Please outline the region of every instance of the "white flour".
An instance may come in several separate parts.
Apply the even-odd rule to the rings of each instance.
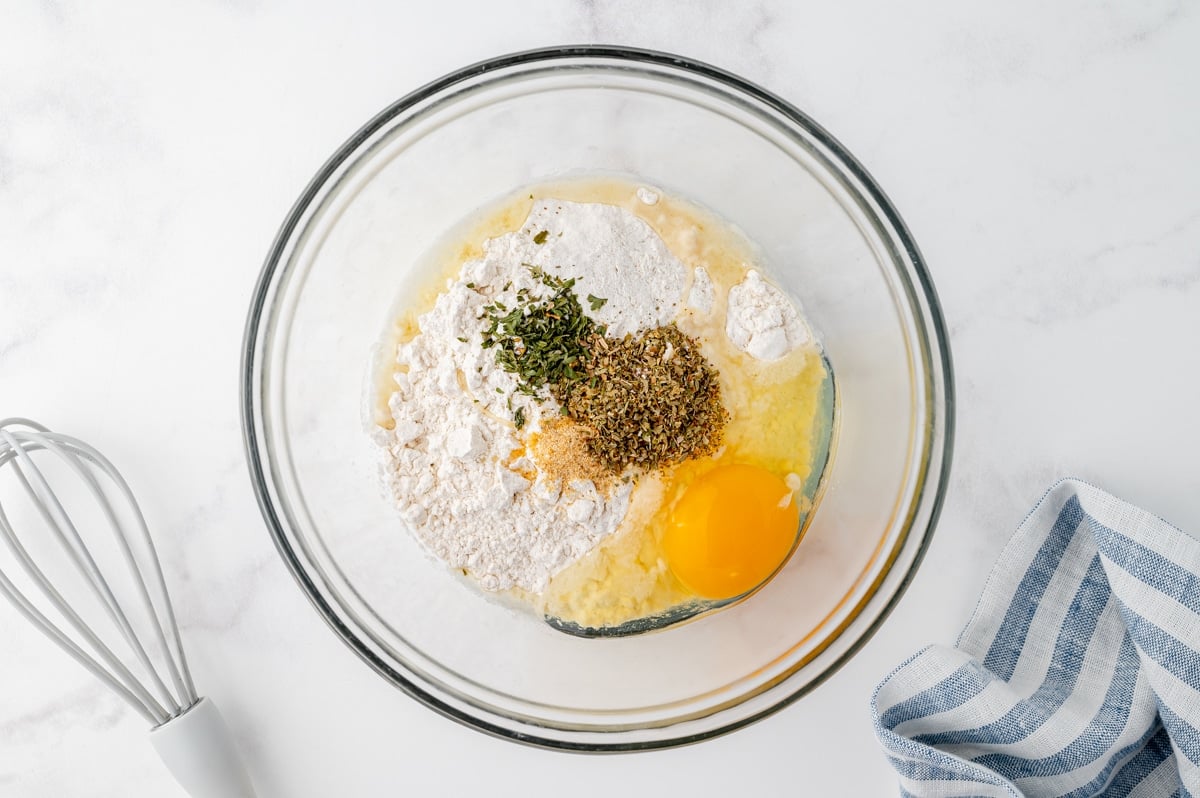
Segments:
[[[694,272],[693,282],[689,292],[687,302],[689,306],[702,314],[708,314],[712,310],[715,300],[715,287],[705,267],[695,267]]]
[[[545,201],[536,203],[522,229],[487,241],[482,259],[466,263],[429,312],[418,318],[419,334],[397,349],[397,386],[389,405],[396,427],[380,439],[386,449],[385,478],[403,517],[428,549],[452,567],[468,570],[486,590],[503,590],[514,586],[540,593],[554,574],[587,552],[617,527],[628,509],[630,485],[619,485],[607,499],[588,481],[575,481],[565,485],[547,478],[528,457],[518,456],[526,433],[537,430],[542,414],[559,412],[552,398],[540,405],[527,397],[514,395],[516,379],[496,366],[493,352],[480,348],[482,308],[497,299],[514,308],[518,291],[524,287],[540,295],[548,290],[531,275],[526,263],[577,281],[574,288],[587,315],[608,326],[609,335],[620,335],[668,323],[679,313],[686,272],[651,228],[627,211],[608,205]],[[508,399],[526,409],[527,423],[518,433]],[[589,294],[608,301],[593,312],[587,300]]]
[[[575,290],[589,316],[608,326],[608,335],[615,337],[669,323],[678,315],[687,276],[685,267],[675,258],[652,228],[629,212],[616,206],[548,200],[535,204],[521,231],[488,241],[485,260],[494,255],[508,261],[519,255],[521,259],[565,278],[577,277]],[[589,294],[608,300],[598,311],[591,311],[585,297]],[[544,245],[533,244],[532,237],[543,231],[548,233]]]
[[[750,270],[743,281],[729,290],[726,324],[726,335],[736,347],[760,360],[775,360],[810,340],[811,334],[793,302],[777,288],[764,281],[756,271]]]

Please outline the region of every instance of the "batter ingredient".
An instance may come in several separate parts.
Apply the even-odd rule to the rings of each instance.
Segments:
[[[793,303],[777,288],[764,281],[756,270],[750,270],[743,281],[729,290],[729,309],[726,326],[726,332],[731,342],[740,349],[761,360],[776,360],[809,340],[810,336]]]
[[[556,196],[601,202],[522,196],[496,214],[509,222],[481,244],[461,245],[452,276],[424,314],[397,327],[412,332],[397,347],[393,392],[377,433],[386,450],[385,477],[406,521],[430,552],[490,590],[511,590],[549,615],[586,627],[609,627],[707,601],[738,597],[767,579],[790,553],[810,502],[804,493],[814,466],[813,433],[821,422],[821,397],[828,377],[819,351],[791,299],[747,265],[755,256],[719,222],[667,195],[615,181],[556,186]]]
[[[723,599],[742,594],[763,582],[783,561],[794,544],[799,520],[799,510],[793,490],[785,480],[765,469],[744,464],[718,466],[688,485],[673,509],[662,540],[662,550],[676,577],[694,594],[706,598]]]
[[[771,574],[796,542],[796,525],[766,525],[752,521],[753,505],[773,503],[748,501],[755,480],[717,479],[713,491],[731,515],[704,520],[701,514],[676,516],[674,512],[700,480],[729,466],[749,466],[754,473],[785,484],[794,497],[792,512],[802,519],[811,512],[810,494],[806,488],[825,454],[815,431],[827,425],[830,408],[822,398],[829,380],[823,359],[802,345],[777,361],[759,362],[735,347],[722,334],[723,319],[717,313],[708,319],[681,321],[693,334],[716,327],[707,339],[713,363],[722,377],[722,395],[731,416],[724,433],[725,443],[717,456],[690,460],[638,482],[620,529],[600,542],[596,548],[555,576],[540,600],[547,614],[570,620],[582,627],[614,627],[634,619],[665,615],[702,597],[713,600],[739,595]],[[702,555],[704,539],[739,545],[752,568],[735,567],[720,589],[683,586],[698,557],[689,558],[681,540],[691,540],[697,548],[690,549],[691,555]],[[668,535],[681,516],[695,533],[677,540],[668,551]],[[737,579],[736,571],[755,574]]]
[[[515,586],[533,592],[544,590],[551,575],[593,548],[600,539],[617,528],[628,502],[629,486],[619,486],[605,499],[589,481],[577,480],[565,486],[535,473],[509,418],[489,413],[477,398],[492,385],[515,391],[515,379],[494,366],[494,360],[457,339],[476,325],[474,292],[459,286],[439,298],[433,310],[421,317],[422,333],[398,349],[397,364],[405,370],[395,375],[396,390],[390,404],[396,425],[387,449],[389,464],[384,473],[402,515],[425,546],[452,567],[468,570],[485,589],[502,590]],[[462,375],[469,375],[467,391],[462,388]]]
[[[542,401],[551,396],[561,404],[562,412],[584,429],[574,438],[585,445],[579,455],[602,464],[614,476],[632,467],[645,471],[712,453],[719,444],[727,415],[720,401],[717,374],[698,349],[698,344],[671,324],[615,339],[605,337],[606,328],[587,317],[573,291],[575,279],[560,279],[532,265],[529,273],[553,294],[539,297],[527,288],[519,289],[514,308],[498,300],[486,307],[481,347],[493,351],[497,365],[518,377],[518,392]],[[525,426],[526,407],[516,407],[513,418],[518,431]],[[591,311],[600,310],[608,300],[588,294]]]
[[[528,447],[535,463],[547,478],[569,481],[586,480],[593,482],[602,493],[606,493],[615,480],[612,470],[592,454],[590,445],[596,434],[595,430],[567,418],[544,420],[540,433],[530,436]]]
[[[715,288],[707,271],[704,267],[695,267],[693,275],[693,283],[689,291],[688,300],[688,306],[702,314],[707,314],[712,311],[715,301]]]
[[[544,398],[546,388],[560,395],[582,376],[583,362],[588,356],[587,341],[593,337],[602,338],[606,328],[587,317],[573,291],[575,279],[566,280],[547,274],[537,266],[529,266],[530,274],[552,293],[540,296],[528,288],[518,289],[516,306],[512,307],[498,299],[484,308],[486,325],[481,336],[481,348],[493,350],[497,365],[518,377],[518,391],[533,398]],[[517,408],[514,417],[517,430],[524,426],[524,408]],[[589,297],[594,309],[603,305],[605,300]]]
[[[550,274],[575,281],[575,293],[583,299],[589,295],[606,300],[601,305],[588,308],[588,314],[596,323],[606,326],[608,335],[617,337],[670,323],[679,312],[688,271],[671,253],[663,241],[648,224],[622,208],[606,204],[543,200],[535,203],[515,240],[496,245],[507,247],[514,256],[520,251],[521,261],[541,268]],[[543,244],[533,244],[533,238],[544,234]]]
[[[555,394],[571,416],[597,432],[587,441],[590,452],[616,474],[631,466],[650,471],[690,458],[711,455],[720,444],[727,414],[721,402],[717,373],[700,352],[698,344],[672,324],[613,341],[594,334],[588,342],[588,355],[583,362],[581,379],[561,387]]]
[[[592,295],[584,316],[572,316],[577,333],[599,329],[635,331],[667,321],[677,313],[686,272],[646,223],[613,206],[545,201],[534,207],[522,229],[487,241],[482,258],[467,263],[417,322],[418,334],[397,348],[394,394],[388,402],[394,428],[383,439],[388,456],[384,474],[402,515],[425,546],[452,567],[465,570],[487,590],[521,589],[535,594],[543,591],[554,574],[584,554],[617,528],[627,509],[632,483],[617,483],[605,497],[589,479],[565,479],[547,474],[526,452],[523,432],[540,431],[542,418],[561,415],[554,399],[535,400],[536,387],[530,380],[530,358],[519,357],[517,340],[503,337],[504,317],[496,317],[496,333],[488,337],[480,321],[524,304],[544,310],[542,331],[550,330],[564,307],[579,307],[578,294]],[[508,339],[514,372],[498,364],[493,350]],[[538,368],[566,370],[569,356],[536,359]]]

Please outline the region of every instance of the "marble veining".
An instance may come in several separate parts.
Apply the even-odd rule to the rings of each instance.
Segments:
[[[981,294],[979,302],[991,306],[997,318],[1016,318],[1035,325],[1052,326],[1067,319],[1081,317],[1121,302],[1132,292],[1163,290],[1189,291],[1200,277],[1200,213],[1192,213],[1180,221],[1138,240],[1115,241],[1098,246],[1094,250],[1068,256],[1051,268],[1045,262],[1012,264],[1014,279],[1000,281]],[[1142,264],[1138,269],[1128,268],[1131,260]]]

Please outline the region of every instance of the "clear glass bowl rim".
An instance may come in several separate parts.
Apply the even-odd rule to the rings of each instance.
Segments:
[[[693,59],[656,50],[602,45],[572,45],[519,51],[473,63],[437,79],[400,98],[374,116],[339,147],[311,179],[286,216],[269,249],[253,293],[245,327],[240,368],[240,402],[244,450],[257,503],[280,556],[318,613],[343,642],[371,667],[404,692],[445,717],[494,736],[532,746],[585,753],[644,751],[687,745],[727,734],[776,713],[816,688],[848,662],[882,626],[911,583],[929,547],[945,497],[951,464],[955,426],[955,393],[949,339],[940,304],[921,253],[901,217],[869,172],[828,132],[805,113],[773,93],[730,72]],[[769,108],[813,137],[855,178],[893,230],[910,262],[909,281],[926,306],[913,314],[926,325],[929,353],[938,358],[942,380],[931,388],[931,396],[942,395],[941,429],[928,436],[936,453],[923,464],[924,493],[932,485],[927,521],[922,529],[908,528],[906,536],[920,535],[913,558],[894,591],[860,635],[824,671],[762,711],[700,733],[645,740],[598,743],[562,740],[510,729],[464,711],[428,691],[381,659],[343,623],[313,582],[287,537],[267,484],[267,469],[259,451],[258,430],[260,407],[256,399],[260,336],[276,272],[295,228],[331,178],[357,148],[395,118],[460,83],[498,70],[571,59],[588,59],[671,68],[718,83]],[[937,461],[937,473],[929,472],[930,459]]]

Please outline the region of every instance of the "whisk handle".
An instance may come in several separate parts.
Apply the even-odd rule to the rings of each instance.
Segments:
[[[255,798],[255,791],[239,755],[233,746],[230,732],[215,704],[209,699],[202,697],[185,712],[151,731],[151,743],[171,773],[192,798]]]

